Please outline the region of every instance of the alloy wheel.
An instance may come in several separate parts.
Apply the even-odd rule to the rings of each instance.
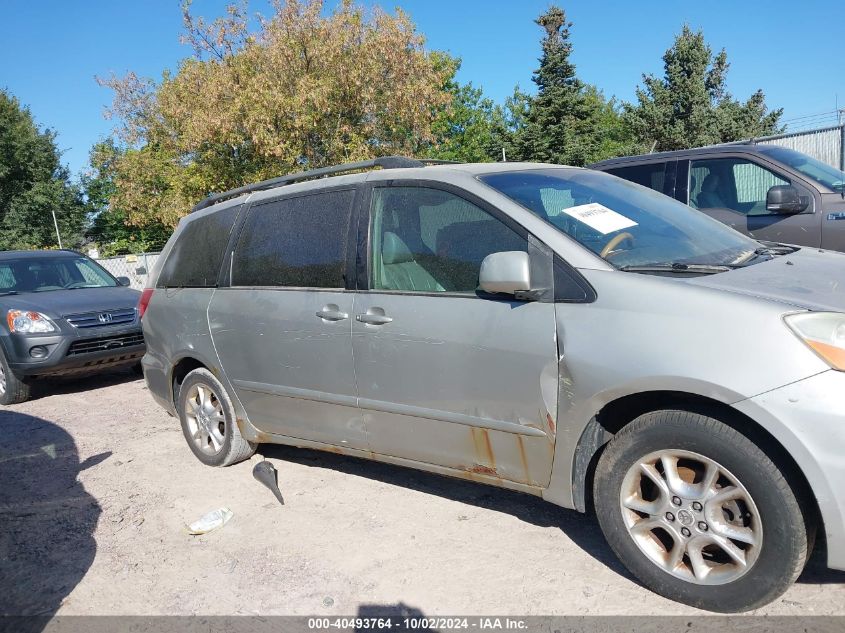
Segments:
[[[762,543],[763,529],[757,508],[749,492],[733,474],[717,462],[703,455],[685,450],[663,450],[648,454],[630,467],[623,480],[620,496],[620,505],[625,525],[637,546],[653,563],[674,576],[696,584],[717,585],[734,581],[749,571],[757,560]]]
[[[215,455],[221,451],[225,442],[226,432],[226,422],[222,403],[212,388],[202,383],[197,383],[190,386],[185,400],[184,411],[191,439],[201,451],[210,455]]]

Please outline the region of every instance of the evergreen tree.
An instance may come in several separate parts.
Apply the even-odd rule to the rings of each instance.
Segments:
[[[527,160],[580,166],[613,155],[625,153],[628,147],[622,122],[615,101],[608,102],[598,88],[581,81],[571,60],[572,46],[570,35],[571,22],[567,20],[564,10],[553,5],[535,21],[544,31],[540,64],[532,79],[537,87],[537,96],[526,98],[517,91],[511,104],[528,104],[521,117],[518,112],[510,143],[509,160]]]
[[[626,119],[637,141],[656,150],[673,150],[739,140],[751,137],[778,133],[782,129],[777,125],[783,110],[767,111],[763,92],[758,90],[743,104],[733,98],[726,89],[726,76],[730,66],[724,49],[714,56],[701,31],[694,32],[686,25],[663,56],[664,76],[643,75],[643,86],[637,89],[638,104],[625,106]]]

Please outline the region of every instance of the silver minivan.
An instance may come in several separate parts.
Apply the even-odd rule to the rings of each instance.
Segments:
[[[845,567],[845,255],[753,240],[666,196],[603,172],[540,164],[439,164],[391,157],[272,179],[212,197],[183,219],[161,256],[140,304],[147,350],[142,363],[150,393],[180,421],[189,447],[202,463],[220,467],[248,458],[262,441],[322,449],[518,490],[582,512],[594,511],[609,544],[631,572],[647,587],[674,600],[713,611],[734,612],[760,607],[783,593],[801,572],[818,536],[831,568]]]

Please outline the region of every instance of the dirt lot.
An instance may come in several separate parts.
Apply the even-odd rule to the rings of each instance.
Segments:
[[[593,519],[520,494],[330,454],[265,445],[258,451],[276,466],[287,505],[282,507],[251,476],[252,461],[221,470],[201,466],[186,446],[177,422],[153,404],[142,382],[127,374],[56,383],[39,399],[0,411],[0,614],[368,614],[383,607],[410,609],[422,614],[681,614],[695,611],[663,599],[640,587],[614,559]],[[761,614],[845,614],[845,573],[825,570],[816,557],[798,584]],[[204,536],[188,536],[184,525],[223,505],[235,513],[226,527]]]

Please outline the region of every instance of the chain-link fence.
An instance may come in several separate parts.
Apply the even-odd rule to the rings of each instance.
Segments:
[[[141,289],[145,287],[148,275],[160,254],[160,252],[150,253],[135,254],[105,258],[95,258],[96,261],[116,277],[129,277],[132,288]]]

